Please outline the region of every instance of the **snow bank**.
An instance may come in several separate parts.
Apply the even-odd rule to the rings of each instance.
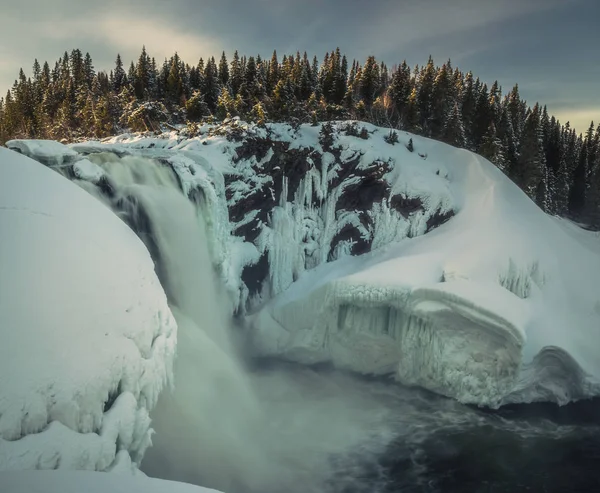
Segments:
[[[75,469],[104,470],[136,467],[150,442],[149,410],[155,405],[160,391],[170,381],[176,340],[176,325],[147,249],[133,232],[106,207],[60,175],[22,155],[0,147],[0,341],[0,469]],[[24,147],[49,155],[57,151],[53,145],[37,147],[26,143]]]
[[[217,491],[182,483],[152,479],[142,476],[130,477],[126,476],[91,472],[70,472],[42,471],[14,472],[0,472],[0,490],[4,493],[104,493],[108,492],[115,493],[215,493]]]
[[[72,161],[79,155],[74,151],[68,147],[55,141],[45,140],[11,140],[6,143],[6,147],[21,153],[49,166],[59,166]]]

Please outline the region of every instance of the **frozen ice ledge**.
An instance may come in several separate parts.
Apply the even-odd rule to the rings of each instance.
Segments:
[[[327,362],[363,374],[390,375],[406,385],[417,385],[467,403],[496,407],[511,402],[553,401],[559,403],[600,395],[600,238],[562,219],[547,216],[493,165],[477,155],[401,131],[395,146],[385,141],[389,130],[351,121],[319,126],[270,124],[261,127],[233,120],[152,136],[127,133],[101,142],[83,142],[56,153],[55,167],[79,184],[92,184],[110,193],[110,184],[92,161],[94,153],[138,154],[156,159],[172,167],[189,198],[205,205],[215,265],[231,294],[238,316],[246,318],[257,355],[277,356],[308,364]],[[39,142],[14,141],[9,146],[49,164],[50,159]],[[414,153],[407,148],[412,138]]]

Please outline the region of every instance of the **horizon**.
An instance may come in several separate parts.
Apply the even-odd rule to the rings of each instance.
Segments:
[[[229,62],[236,48],[242,55],[260,55],[267,59],[275,49],[279,55],[305,51],[322,61],[323,55],[339,46],[342,52],[361,63],[371,54],[391,67],[405,60],[409,66],[424,65],[431,54],[437,66],[449,59],[463,72],[471,72],[489,85],[497,79],[505,94],[516,84],[529,105],[540,103],[563,124],[569,123],[580,133],[585,133],[591,121],[600,122],[600,103],[596,97],[597,82],[600,77],[599,55],[594,48],[600,40],[600,35],[593,20],[600,17],[600,6],[592,0],[533,0],[522,6],[517,0],[505,0],[484,6],[472,0],[454,0],[453,5],[437,0],[424,2],[376,0],[366,7],[355,0],[342,4],[337,0],[321,5],[315,0],[299,5],[291,1],[255,0],[241,4],[233,0],[215,1],[174,0],[167,5],[160,0],[147,7],[138,0],[125,1],[114,13],[109,7],[118,4],[112,0],[100,11],[88,1],[59,0],[50,6],[39,0],[23,0],[31,9],[9,5],[0,20],[3,36],[10,37],[18,32],[23,42],[10,46],[5,42],[0,50],[0,84],[3,96],[12,86],[21,67],[29,77],[34,59],[52,64],[65,52],[76,48],[91,54],[96,70],[110,72],[118,52],[127,66],[138,58],[142,45],[159,62],[177,52],[189,65],[196,65],[200,57],[219,57],[224,50]],[[345,19],[338,25],[326,25],[343,7]],[[25,16],[24,11],[37,11],[38,17]],[[63,11],[70,11],[71,19],[64,19]],[[231,19],[231,12],[239,13],[238,19]]]

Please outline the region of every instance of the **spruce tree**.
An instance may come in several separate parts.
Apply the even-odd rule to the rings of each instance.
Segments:
[[[367,107],[371,106],[378,95],[378,93],[380,86],[380,75],[379,66],[374,56],[369,56],[361,72],[359,87],[359,91],[361,99]]]
[[[465,147],[466,143],[465,133],[462,120],[462,117],[458,103],[455,103],[447,115],[445,123],[442,132],[441,137],[443,141],[450,145],[461,148]]]
[[[226,87],[229,81],[229,67],[226,56],[225,52],[223,50],[219,64],[218,71],[218,76],[221,87]]]
[[[449,96],[450,95],[451,83],[448,67],[445,63],[437,72],[433,85],[431,105],[431,116],[430,127],[432,137],[436,138],[446,131],[445,126],[449,115],[453,110],[454,103]],[[463,144],[458,147],[463,147]]]
[[[389,89],[389,93],[394,113],[393,120],[401,125],[405,125],[407,107],[409,98],[412,91],[412,86],[411,82],[410,69],[405,60],[400,67],[393,73]]]
[[[518,165],[516,172],[516,176],[517,182],[521,187],[531,198],[535,200],[539,189],[544,186],[542,183],[545,178],[545,160],[540,122],[540,106],[536,104],[527,117],[523,127],[522,137],[519,150]]]
[[[490,124],[493,120],[489,102],[490,98],[487,85],[483,84],[478,96],[472,127],[472,142],[475,148],[478,149],[482,142],[482,140],[488,129]]]
[[[146,99],[149,95],[151,64],[150,59],[146,51],[145,46],[143,46],[142,51],[138,59],[138,62],[135,68],[135,73],[134,88],[136,97],[141,100]],[[176,71],[179,78],[181,77],[179,66]]]
[[[211,57],[207,63],[204,73],[204,77],[205,81],[204,86],[204,99],[210,112],[214,113],[216,110],[218,99],[221,92],[221,87],[218,75],[218,69],[214,57]]]
[[[573,172],[573,181],[569,196],[569,211],[572,215],[577,216],[584,212],[586,203],[587,187],[588,161],[588,142],[580,136],[578,140],[578,146],[579,150],[578,157]]]
[[[279,81],[279,63],[277,54],[276,50],[274,50],[270,61],[268,74],[267,79],[267,90],[270,94],[272,92]]]
[[[501,140],[498,136],[494,122],[491,121],[488,129],[482,140],[482,142],[479,148],[479,154],[495,164],[500,170],[505,171],[506,169],[506,165],[504,153],[504,148]]]
[[[430,55],[427,65],[420,70],[418,76],[418,108],[420,116],[422,130],[426,136],[431,136],[431,122],[433,99],[433,89],[436,71],[432,57]]]
[[[95,72],[92,59],[90,53],[86,52],[83,63],[84,81],[85,86],[88,90],[92,88],[93,80],[94,80]]]
[[[166,83],[166,94],[170,101],[174,103],[179,104],[184,93],[183,82],[182,78],[180,60],[178,54],[176,53],[171,59],[168,77]]]
[[[230,80],[231,94],[235,97],[238,93],[241,86],[243,82],[243,75],[242,67],[239,55],[236,49],[231,64],[230,76]]]
[[[127,79],[126,75],[121,58],[120,54],[117,54],[117,56],[115,64],[115,68],[113,72],[113,87],[114,91],[118,94],[127,83]]]

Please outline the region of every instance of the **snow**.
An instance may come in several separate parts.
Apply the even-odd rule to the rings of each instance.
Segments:
[[[6,142],[6,147],[26,155],[47,165],[54,166],[58,166],[71,161],[77,157],[77,153],[68,147],[55,141],[45,140],[13,140]]]
[[[82,159],[74,163],[73,168],[74,173],[76,177],[82,180],[88,181],[92,183],[96,183],[105,175],[101,168],[97,165],[91,162],[87,159]]]
[[[109,492],[116,493],[217,493],[216,491],[187,484],[148,478],[140,475],[133,477],[95,472],[69,471],[37,471],[19,472],[11,471],[9,472],[0,472],[0,490],[4,493],[104,493]]]
[[[257,355],[282,357],[303,363],[330,362],[338,367],[367,374],[391,374],[403,384],[418,385],[468,403],[495,406],[505,403],[547,400],[563,403],[600,394],[600,361],[595,353],[600,344],[600,237],[565,220],[547,216],[488,161],[472,153],[402,131],[395,146],[385,143],[386,129],[360,123],[369,133],[368,140],[346,135],[344,122],[333,123],[333,145],[325,151],[319,141],[321,126],[269,124],[264,128],[234,120],[220,124],[198,126],[195,138],[174,131],[153,137],[128,133],[105,141],[76,144],[70,148],[82,154],[104,152],[141,155],[169,161],[190,196],[199,188],[207,204],[207,229],[217,269],[236,300],[235,308],[253,311],[248,317]],[[259,162],[253,157],[237,160],[236,151],[247,139],[268,137],[289,144],[290,151],[310,149],[320,157],[321,169],[314,166],[303,175],[293,197],[284,179],[282,195],[264,220],[258,221],[258,210],[245,210],[238,223],[227,221],[227,210],[253,194],[255,190],[274,188],[274,180],[263,167],[273,155],[271,151]],[[360,176],[344,175],[343,163],[358,158],[357,171],[389,163],[390,171],[383,177],[390,190],[386,198],[366,211],[340,208],[340,198],[348,187],[361,182]],[[261,255],[266,255],[270,266],[266,282],[251,298],[240,279],[243,268],[256,263]],[[335,236],[349,224],[373,250],[357,257],[351,256],[353,241],[343,240],[332,250]],[[234,236],[237,229],[252,222],[257,223],[260,235],[251,243]],[[421,204],[412,211],[398,212],[390,200],[395,196]],[[431,230],[430,221],[454,213],[455,217]],[[405,147],[412,138],[414,153]],[[335,153],[342,157],[342,166],[336,161]],[[314,164],[312,153],[306,161]]]
[[[171,381],[177,328],[148,252],[136,235],[106,207],[57,173],[14,151],[0,149],[0,313],[0,469],[75,469],[106,470],[116,467],[135,468],[149,445],[151,434],[149,412],[155,404],[161,389]],[[23,145],[39,155],[50,156],[58,147],[36,141],[34,145]]]
[[[600,394],[600,360],[596,357],[600,341],[600,317],[598,287],[600,276],[600,240],[597,234],[585,232],[565,220],[546,216],[492,164],[474,154],[412,135],[416,150],[428,156],[425,163],[416,153],[392,157],[403,166],[398,175],[419,176],[402,184],[408,194],[415,182],[424,190],[438,190],[434,200],[444,207],[448,196],[454,197],[460,212],[446,224],[420,237],[393,240],[371,254],[321,265],[292,285],[254,316],[255,342],[261,355],[280,356],[303,363],[332,362],[338,367],[369,374],[393,373],[400,382],[424,387],[468,403],[497,406],[503,403],[548,400],[564,404],[570,401]],[[427,168],[449,179],[446,190],[424,173]],[[550,359],[561,370],[547,371]],[[420,170],[406,166],[411,160]]]

